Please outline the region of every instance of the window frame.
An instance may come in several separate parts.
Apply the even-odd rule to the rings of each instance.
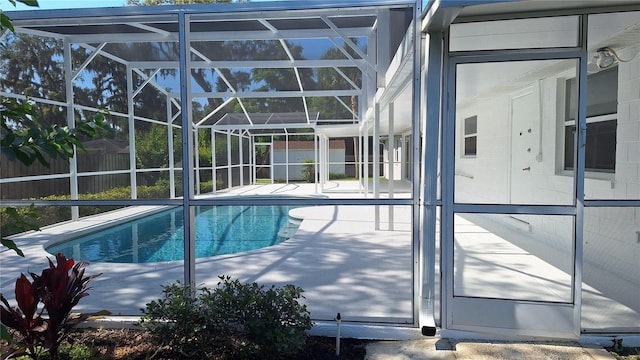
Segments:
[[[473,115],[468,117],[463,118],[462,123],[462,129],[461,136],[462,134],[461,145],[461,157],[466,158],[473,158],[477,157],[478,135],[478,126],[477,115]],[[467,139],[475,139],[475,145],[473,149],[473,153],[467,153]],[[467,132],[467,121],[473,120],[471,119],[475,120],[475,131]]]
[[[575,169],[575,157],[576,153],[575,144],[575,136],[576,118],[574,113],[574,118],[570,118],[570,110],[571,96],[567,93],[571,86],[569,83],[576,80],[576,76],[564,78],[562,83],[563,87],[561,90],[563,94],[562,105],[562,120],[560,137],[562,142],[560,161],[560,170],[564,175],[572,174]],[[616,91],[616,103],[615,112],[590,116],[587,114],[586,122],[587,124],[587,133],[589,130],[589,125],[598,123],[613,122],[617,125],[618,115],[617,102],[618,76],[619,70],[617,64],[609,69],[602,70],[615,74],[614,78]],[[585,159],[585,177],[589,178],[610,180],[615,175],[616,163],[615,156],[617,145],[617,132],[613,150],[614,155],[613,164],[613,169],[595,168],[589,168],[588,159]],[[573,126],[574,140],[571,149],[568,148],[566,138],[566,131]],[[572,167],[567,167],[567,151],[573,152],[574,163]],[[588,74],[587,77],[598,74],[602,72],[592,74]],[[587,97],[587,103],[590,98]],[[589,142],[587,142],[587,147],[589,146]]]

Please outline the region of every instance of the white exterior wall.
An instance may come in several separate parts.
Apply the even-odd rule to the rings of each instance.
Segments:
[[[619,199],[640,199],[640,193],[640,78],[640,56],[635,56],[631,62],[619,64],[618,89],[618,120],[615,182],[613,192],[610,196]],[[620,56],[629,58],[634,55],[633,52],[622,52]],[[632,50],[638,51],[637,48]]]
[[[315,153],[313,149],[298,149],[294,150],[290,149],[288,161],[289,163],[289,180],[302,180],[302,172],[304,167],[303,163],[307,160],[315,161]],[[330,173],[341,174],[345,174],[345,149],[330,149],[329,152],[330,164],[329,169]],[[273,150],[274,172],[274,179],[279,180],[286,180],[287,177],[286,168],[287,159],[285,150]]]
[[[530,83],[515,91],[496,92],[490,97],[479,99],[466,106],[457,108],[456,119],[457,134],[456,139],[455,197],[457,202],[510,204],[511,186],[522,186],[531,196],[527,202],[533,204],[571,204],[573,200],[573,177],[562,169],[564,126],[564,92],[560,86],[566,79],[576,75],[554,74]],[[640,299],[632,295],[640,286],[638,271],[640,255],[640,214],[637,208],[628,207],[612,210],[608,208],[587,208],[585,215],[584,244],[584,259],[585,279],[595,278],[598,269],[605,269],[619,278],[615,280],[626,284],[626,288],[613,290],[626,293],[627,304],[635,304],[636,310],[640,310]],[[585,199],[640,199],[640,56],[636,56],[632,62],[619,64],[618,77],[618,101],[616,167],[615,174],[586,174]],[[541,120],[531,119],[540,126],[532,131],[542,131],[541,148],[537,158],[531,165],[528,181],[510,185],[511,172],[510,167],[512,152],[511,120],[509,119],[511,98],[524,91],[539,91],[543,109]],[[572,237],[572,223],[570,217],[554,216],[517,216],[530,223],[531,232],[536,238],[536,243],[517,244],[564,270],[569,272],[572,266],[561,261],[572,251],[572,244],[564,240]],[[477,157],[462,157],[462,128],[464,119],[477,114]],[[532,112],[531,117],[539,116]]]
[[[456,127],[462,129],[464,119],[474,115],[478,118],[478,129],[477,156],[471,157],[462,157],[462,136],[456,136],[456,160],[455,165],[456,201],[463,202],[495,203],[499,202],[506,203],[508,199],[508,183],[509,175],[507,166],[497,166],[501,164],[506,165],[509,158],[508,148],[510,143],[509,138],[509,128],[503,114],[507,113],[508,99],[507,94],[501,94],[489,99],[484,99],[477,105],[472,105],[472,109],[457,108]]]
[[[403,146],[406,146],[402,141],[398,147],[397,138],[392,145],[391,149],[392,153],[394,176],[394,180],[403,180],[403,166],[406,166],[406,159],[403,159],[403,155],[404,151]],[[383,150],[383,171],[382,175],[388,180],[390,176],[389,149],[389,145],[390,144],[386,143]]]
[[[473,157],[461,157],[462,149],[461,131],[456,138],[456,143],[455,196],[457,202],[510,204],[512,187],[521,187],[531,194],[527,201],[534,204],[553,204],[562,199],[560,203],[565,204],[572,200],[572,178],[568,176],[556,175],[555,147],[556,137],[555,131],[544,131],[556,127],[556,114],[543,113],[542,122],[531,119],[539,125],[533,132],[543,130],[541,160],[532,162],[526,183],[511,184],[511,120],[508,115],[511,111],[511,98],[520,96],[524,93],[539,93],[538,86],[542,87],[542,101],[555,101],[557,93],[557,78],[549,78],[539,84],[531,83],[518,90],[504,93],[494,93],[493,97],[485,98],[469,106],[466,113],[464,109],[458,109],[456,123],[457,129],[462,129],[464,119],[477,114],[477,155]],[[537,238],[535,243],[521,239],[509,238],[510,241],[568,273],[572,271],[571,255],[573,247],[570,241],[573,231],[571,217],[518,215],[517,220],[508,216],[501,216],[501,221],[508,226],[523,227],[522,221],[526,221],[533,236]],[[557,108],[553,106],[545,106],[545,110]],[[541,149],[531,149],[536,154]],[[530,115],[538,118],[537,114]]]
[[[346,174],[346,168],[345,164],[346,160],[346,154],[345,149],[329,149],[329,162],[330,160],[329,172],[333,174],[339,174],[341,175]]]
[[[640,299],[638,292],[640,285],[640,209],[632,207],[618,208],[614,211],[610,208],[586,208],[585,213],[584,242],[584,268],[583,277],[587,282],[598,281],[599,285],[616,295],[617,300],[640,313]],[[630,63],[620,63],[618,75],[618,110],[616,164],[615,176],[613,181],[586,179],[585,184],[586,198],[603,199],[640,199],[640,56],[636,56]],[[598,327],[602,324],[584,324],[583,326]],[[606,277],[608,272],[613,272],[616,277]],[[640,319],[636,318],[635,323],[640,327]],[[628,59],[632,56],[624,54]],[[606,324],[606,318],[601,321]]]

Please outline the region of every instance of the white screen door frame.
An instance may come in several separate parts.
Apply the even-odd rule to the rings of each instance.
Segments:
[[[458,65],[496,62],[565,59],[575,60],[584,75],[580,77],[586,79],[586,55],[577,50],[550,49],[548,53],[541,52],[529,53],[482,54],[448,57],[445,86],[445,101],[443,117],[443,149],[442,222],[441,270],[443,274],[442,291],[442,322],[443,332],[466,332],[501,335],[505,337],[520,336],[531,336],[551,338],[576,338],[580,337],[581,275],[582,251],[582,200],[583,178],[584,167],[579,164],[574,177],[575,201],[570,205],[536,204],[513,204],[509,195],[502,204],[456,202],[454,193],[456,177],[455,154],[459,147],[456,143],[456,74]],[[497,296],[488,296],[479,288],[455,292],[454,287],[460,284],[460,274],[468,270],[455,264],[461,256],[454,256],[454,251],[461,246],[455,242],[454,225],[465,214],[509,217],[514,214],[529,216],[556,216],[572,219],[573,252],[566,285],[571,286],[562,301],[549,301],[536,298],[512,298]],[[520,96],[512,97],[511,101],[538,99],[537,90],[534,86]],[[580,117],[583,125],[586,108],[580,100]],[[577,152],[577,162],[584,161],[583,149]],[[504,151],[513,151],[509,140],[504,142]],[[478,138],[483,136],[480,124],[483,119],[478,119]],[[583,142],[585,132],[580,132],[576,144]],[[581,85],[579,94],[585,94],[584,89]],[[491,275],[490,265],[487,276]],[[482,156],[478,147],[478,157]]]

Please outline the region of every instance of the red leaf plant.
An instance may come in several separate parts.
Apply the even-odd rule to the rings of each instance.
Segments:
[[[40,275],[30,273],[33,283],[23,274],[16,280],[15,293],[17,307],[12,307],[4,296],[0,294],[0,312],[2,324],[17,331],[22,338],[0,358],[4,359],[19,355],[27,355],[35,359],[39,358],[42,353],[48,352],[52,359],[58,359],[58,348],[61,342],[74,326],[85,320],[91,314],[71,314],[73,307],[78,304],[79,300],[87,295],[87,284],[99,274],[84,277],[84,269],[86,262],[76,262],[72,259],[68,259],[59,252],[56,256],[56,265],[49,259],[49,268],[44,269]]]

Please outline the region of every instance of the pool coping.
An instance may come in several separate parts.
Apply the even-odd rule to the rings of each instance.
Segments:
[[[48,250],[54,246],[61,245],[67,242],[73,242],[83,237],[98,233],[100,231],[129,223],[151,215],[159,214],[183,206],[178,205],[174,206],[148,206],[143,209],[117,209],[107,212],[86,217],[76,222],[69,222],[75,225],[81,225],[86,222],[97,222],[96,224],[92,224],[60,234],[53,236],[55,237],[41,244],[48,254],[52,256],[56,254]],[[287,213],[287,219],[285,224],[279,229],[275,235],[283,239],[270,246],[274,246],[295,236],[295,233],[284,236],[280,234],[286,227],[286,223],[296,222],[296,232],[304,218],[299,216],[292,215],[290,211],[295,209],[289,209]],[[180,262],[184,259],[178,259],[176,260],[166,260],[143,262],[126,262],[114,261],[92,260],[93,263],[132,264],[157,263],[168,263],[174,261]],[[277,206],[294,207],[306,207],[308,206],[285,205],[198,205],[194,207],[240,206],[245,207]],[[231,255],[238,253],[243,253],[261,249],[263,247],[258,248],[207,256],[197,256],[196,260],[203,258]],[[130,215],[119,216],[116,218],[113,216],[126,211]],[[19,236],[15,240],[20,241]],[[61,226],[65,225],[67,223],[62,223]],[[54,227],[54,225],[48,227]]]

